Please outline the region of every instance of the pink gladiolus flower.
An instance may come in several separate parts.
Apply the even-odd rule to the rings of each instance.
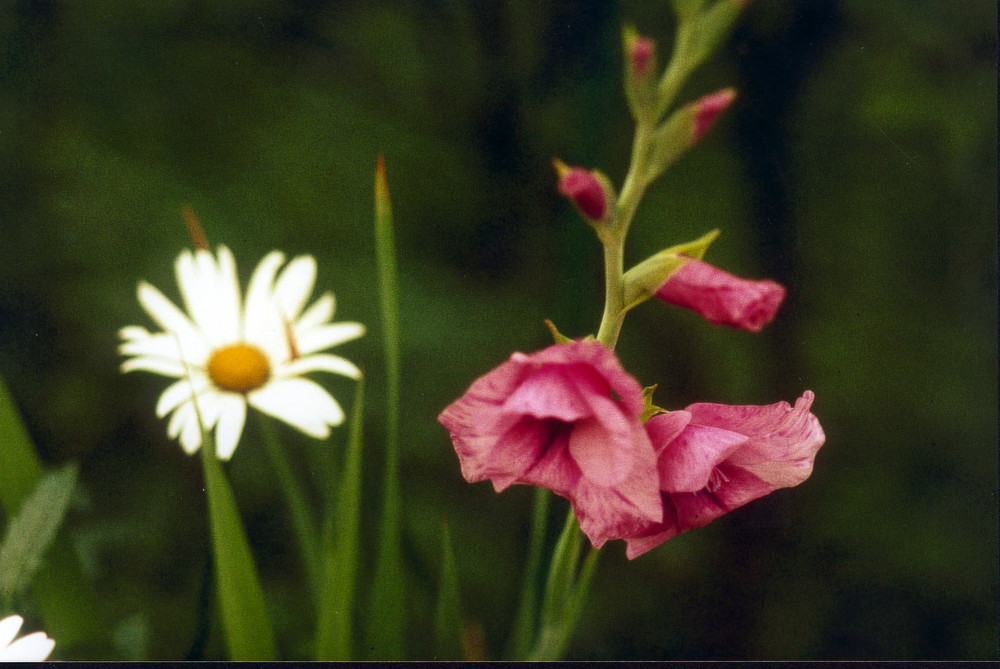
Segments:
[[[596,548],[607,540],[630,536],[663,520],[663,511],[654,449],[640,420],[643,404],[641,385],[623,369],[613,352],[594,340],[557,344],[530,355],[515,353],[498,367],[476,380],[463,396],[445,408],[438,420],[449,430],[466,480],[472,482],[490,479],[497,493],[516,483],[542,486],[569,499],[582,529]]]
[[[712,323],[758,332],[773,319],[787,292],[782,286],[771,280],[752,281],[739,278],[700,260],[691,259],[670,276],[657,290],[655,294],[660,299],[674,305],[695,310]]]
[[[645,425],[656,450],[664,510],[663,520],[651,524],[642,531],[627,537],[627,556],[632,559],[682,532],[705,525],[724,514],[780,488],[798,485],[810,475],[816,453],[825,441],[824,431],[810,409],[814,395],[807,390],[792,408],[785,402],[764,406],[733,406],[704,403],[690,405],[684,410],[655,415]]]

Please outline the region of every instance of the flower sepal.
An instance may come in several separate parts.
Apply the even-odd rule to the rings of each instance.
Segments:
[[[626,272],[623,278],[624,312],[629,310],[653,296],[666,281],[685,264],[693,259],[702,259],[709,245],[721,234],[719,230],[715,229],[695,240],[667,248],[641,262]]]
[[[640,416],[640,420],[644,424],[656,415],[669,412],[667,410],[657,406],[652,403],[652,396],[658,385],[654,385],[643,389],[642,394],[644,405],[643,410]]]
[[[544,323],[552,335],[555,344],[563,344],[572,343],[574,340],[564,335],[559,331],[554,323],[549,319],[545,319]],[[587,341],[594,339],[593,335],[589,335],[582,340]]]

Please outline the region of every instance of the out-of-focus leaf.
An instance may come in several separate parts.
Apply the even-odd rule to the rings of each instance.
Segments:
[[[15,513],[21,502],[36,486],[42,475],[42,469],[28,435],[10,395],[2,379],[0,379],[0,490],[0,502],[8,515]]]
[[[68,536],[57,532],[46,559],[32,579],[32,592],[39,606],[48,633],[59,640],[59,650],[72,649],[76,643],[91,645],[104,627],[102,614],[98,611],[92,590],[87,582]],[[8,517],[13,516],[42,478],[42,468],[23,422],[2,379],[0,379],[0,473],[0,500]]]
[[[14,595],[28,585],[63,521],[77,481],[78,467],[74,462],[46,475],[31,494],[26,497],[8,526],[3,542],[0,546],[0,601],[9,602]]]
[[[449,527],[447,519],[443,522],[442,537],[441,569],[435,619],[435,660],[456,660],[463,659],[463,654],[461,638],[462,632],[459,585]]]

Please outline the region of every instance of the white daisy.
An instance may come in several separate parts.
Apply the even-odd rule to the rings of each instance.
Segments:
[[[18,615],[12,615],[0,621],[0,662],[40,662],[45,660],[54,648],[55,641],[47,637],[45,632],[39,631],[14,640],[23,623],[23,618]]]
[[[143,370],[179,379],[163,392],[155,408],[158,418],[173,413],[166,428],[169,438],[178,438],[186,453],[197,452],[202,440],[199,416],[206,430],[215,429],[217,457],[228,461],[237,446],[245,421],[247,404],[319,439],[329,436],[329,428],[343,422],[345,412],[325,389],[301,375],[314,371],[327,371],[358,379],[362,372],[343,357],[318,352],[361,336],[365,331],[363,325],[352,322],[330,323],[335,307],[334,296],[328,292],[303,311],[315,282],[316,263],[312,255],[297,256],[278,274],[285,255],[275,250],[264,257],[253,273],[242,307],[234,258],[227,247],[219,245],[217,259],[207,250],[183,251],[175,262],[176,274],[187,315],[150,284],[140,281],[137,297],[146,311],[164,331],[151,333],[139,325],[121,328],[119,353],[132,357],[121,364],[121,371]]]

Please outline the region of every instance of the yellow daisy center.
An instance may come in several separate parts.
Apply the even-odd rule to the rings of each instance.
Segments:
[[[245,393],[263,386],[271,377],[271,367],[268,357],[258,348],[249,344],[241,343],[224,347],[214,352],[209,359],[207,367],[208,376],[215,385],[225,390],[241,393]]]

